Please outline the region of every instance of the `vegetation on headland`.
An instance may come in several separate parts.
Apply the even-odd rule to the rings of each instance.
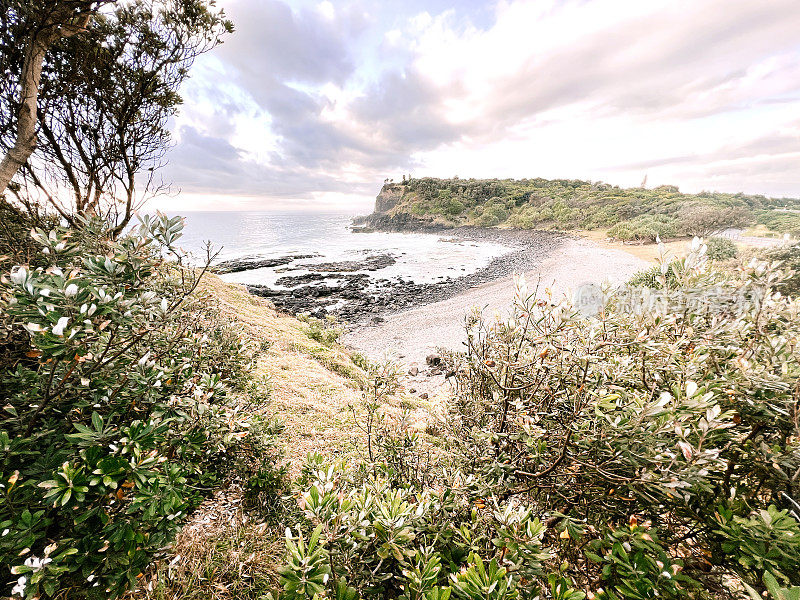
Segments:
[[[681,193],[676,186],[661,186],[654,188],[622,188],[608,184],[574,180],[523,179],[462,179],[410,178],[402,183],[386,183],[377,199],[375,219],[406,216],[421,224],[434,224],[446,226],[502,226],[520,228],[549,228],[563,230],[608,228],[611,236],[623,240],[651,240],[679,236],[707,236],[726,228],[760,224],[777,233],[800,234],[800,200],[789,198],[776,199],[758,195],[705,192],[694,194]]]

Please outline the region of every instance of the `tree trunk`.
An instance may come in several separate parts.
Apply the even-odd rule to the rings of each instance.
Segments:
[[[71,23],[75,14],[70,14],[63,22],[51,21],[32,33],[28,39],[20,79],[20,105],[18,113],[17,134],[14,145],[6,154],[0,164],[0,194],[4,193],[15,174],[28,160],[36,148],[37,142],[37,114],[38,96],[44,58],[50,46],[62,37],[69,37],[83,30],[87,25],[90,14],[89,9],[91,2],[86,2],[85,12],[77,14],[77,22]]]
[[[0,195],[6,190],[11,180],[16,173],[27,161],[36,147],[37,111],[38,92],[40,83],[44,57],[48,47],[47,40],[43,40],[40,35],[33,35],[30,40],[25,54],[20,83],[20,105],[18,113],[17,136],[13,147],[8,151],[0,164]]]

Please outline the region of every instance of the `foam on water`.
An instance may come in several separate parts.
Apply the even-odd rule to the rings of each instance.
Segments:
[[[350,230],[351,215],[342,214],[286,212],[190,212],[186,215],[186,226],[181,245],[189,251],[199,255],[208,239],[217,248],[222,247],[218,260],[227,260],[250,256],[279,257],[298,254],[313,254],[318,256],[273,268],[264,268],[223,275],[224,280],[241,283],[275,285],[275,280],[283,275],[302,275],[309,271],[295,268],[298,264],[321,262],[358,261],[375,254],[390,254],[398,261],[393,265],[368,273],[377,278],[401,278],[419,283],[435,282],[468,274],[486,266],[494,258],[510,252],[512,248],[495,243],[459,240],[445,234],[380,232],[354,233]]]

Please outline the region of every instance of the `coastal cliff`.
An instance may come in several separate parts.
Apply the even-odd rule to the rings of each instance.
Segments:
[[[764,196],[716,192],[682,193],[676,186],[666,185],[650,188],[623,188],[600,182],[576,180],[520,179],[461,179],[413,178],[400,183],[385,183],[376,197],[374,213],[358,220],[358,224],[385,230],[438,230],[456,227],[498,227],[520,229],[548,229],[565,231],[583,229],[609,229],[609,236],[622,240],[651,240],[695,235],[705,237],[728,228],[759,224],[776,233],[800,235],[800,200],[788,198],[775,199]]]
[[[406,190],[407,186],[405,183],[402,184],[389,183],[384,184],[376,198],[374,214],[383,214],[388,212],[400,203]]]

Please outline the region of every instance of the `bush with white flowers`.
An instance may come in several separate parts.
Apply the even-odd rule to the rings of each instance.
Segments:
[[[399,420],[396,431],[374,421],[377,411],[367,411],[363,429],[371,439],[369,457],[348,472],[309,461],[299,502],[306,518],[288,530],[280,600],[311,598],[434,600],[539,599],[575,600],[718,599],[737,589],[741,598],[800,599],[800,302],[776,292],[789,273],[757,260],[726,272],[706,258],[706,246],[695,238],[685,259],[658,264],[653,286],[599,289],[593,313],[552,295],[532,295],[518,276],[515,303],[507,315],[475,315],[467,321],[467,351],[445,359],[457,387],[442,419],[427,426],[425,435]]]
[[[15,266],[0,281],[0,306],[4,327],[27,332],[29,345],[0,370],[0,562],[5,592],[28,597],[50,597],[56,594],[115,596],[132,585],[157,551],[167,545],[184,518],[232,461],[236,444],[246,431],[247,423],[225,404],[227,389],[242,382],[249,358],[233,327],[216,315],[208,302],[195,291],[199,273],[182,265],[182,255],[173,247],[183,228],[181,220],[162,217],[144,220],[133,232],[113,242],[99,223],[89,223],[81,230],[32,231],[45,267]]]

